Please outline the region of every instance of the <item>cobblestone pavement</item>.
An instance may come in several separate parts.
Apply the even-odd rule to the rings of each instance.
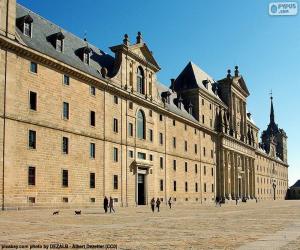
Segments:
[[[46,209],[38,210],[6,211],[0,212],[0,245],[25,245],[58,243],[65,244],[72,248],[73,244],[84,246],[100,244],[117,244],[118,249],[234,249],[300,249],[300,201],[267,201],[256,203],[227,204],[220,207],[194,204],[189,206],[175,204],[171,210],[163,205],[160,213],[152,213],[149,207],[125,208],[116,208],[116,214],[104,214],[103,209],[82,209],[82,215],[74,215],[74,209],[61,209],[59,215],[52,215],[53,210]]]

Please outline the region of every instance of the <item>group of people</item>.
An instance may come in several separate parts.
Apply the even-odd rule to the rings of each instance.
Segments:
[[[104,200],[104,210],[106,214],[108,211],[108,206],[110,210],[110,214],[112,211],[115,213],[114,206],[114,202],[112,197],[110,195],[109,201],[108,199],[105,195]]]
[[[157,213],[158,212],[160,211],[160,207],[161,201],[158,197],[156,200],[155,202],[155,200],[154,196],[151,200],[151,209],[153,213],[155,210],[155,205],[157,209]],[[171,196],[168,201],[169,208],[171,209],[172,203],[172,201]]]

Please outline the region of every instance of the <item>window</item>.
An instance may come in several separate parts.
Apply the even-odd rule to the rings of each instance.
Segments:
[[[210,111],[212,108],[212,104],[210,104]]]
[[[28,185],[35,185],[36,179],[36,174],[35,167],[31,167],[31,165],[28,169]]]
[[[141,152],[138,152],[138,155],[137,155],[139,159],[147,160],[146,159],[146,154]]]
[[[132,158],[133,158],[133,151],[131,150],[129,150],[129,157]]]
[[[202,105],[204,105],[204,99],[202,99]]]
[[[188,165],[186,161],[185,163],[185,172],[189,171],[188,170]]]
[[[117,104],[118,104],[118,97],[116,96],[114,96],[114,103]]]
[[[113,158],[114,162],[118,162],[118,148],[114,147],[113,150]]]
[[[163,180],[161,178],[160,183],[160,191],[163,191]]]
[[[114,185],[113,183],[114,186],[114,189],[117,190],[118,188],[118,175],[114,175],[113,180]]]
[[[213,150],[211,150],[211,158],[213,158],[214,152],[213,154]]]
[[[195,173],[198,173],[198,168],[196,163],[195,166]]]
[[[206,166],[204,166],[204,175],[206,175]]]
[[[65,119],[69,119],[69,103],[65,102],[63,102],[63,118]]]
[[[68,203],[68,197],[63,197],[62,200],[64,203]]]
[[[141,110],[139,110],[137,114],[137,136],[139,139],[143,139],[147,138],[145,136],[145,124],[146,124],[145,120],[145,116],[143,111]]]
[[[212,192],[214,192],[214,184],[212,184]]]
[[[28,202],[31,203],[35,203],[35,197],[28,197]]]
[[[197,129],[194,129],[194,134],[197,134]]]
[[[95,96],[96,94],[96,88],[94,86],[90,86],[90,95]]]
[[[63,39],[56,39],[56,50],[60,52],[63,52]]]
[[[153,155],[151,153],[149,156],[150,161],[153,161]]]
[[[205,121],[205,117],[206,116],[202,115],[202,122],[204,125]]]
[[[133,102],[130,101],[129,104],[129,109],[131,109],[132,111],[133,107]]]
[[[159,133],[159,141],[162,146],[163,144],[163,134],[161,133]]]
[[[173,190],[176,192],[177,187],[176,186],[177,182],[176,184],[176,181],[173,181]]]
[[[195,192],[198,192],[198,183],[195,183]]]
[[[203,138],[205,138],[205,132],[203,132]]]
[[[188,192],[188,184],[189,183],[185,182],[185,192]]]
[[[69,85],[70,83],[70,79],[68,75],[64,75],[63,77],[63,81],[64,85]]]
[[[176,137],[173,137],[173,147],[176,148]]]
[[[203,151],[203,155],[206,156],[206,150],[204,146]]]
[[[29,148],[32,149],[36,149],[36,131],[30,130],[29,131]]]
[[[37,73],[37,67],[38,69],[37,63],[33,62],[31,62],[30,67],[30,71],[33,73]]]
[[[144,94],[145,93],[144,86],[144,73],[142,67],[139,66],[137,69],[137,92],[141,94]]]
[[[186,132],[187,128],[187,125],[186,124],[184,126]]]
[[[194,147],[195,154],[197,154],[197,144],[195,144]]]
[[[176,122],[177,121],[173,120],[173,126],[176,126]]]
[[[163,121],[163,117],[161,113],[159,116],[159,120],[162,121]]]
[[[64,187],[68,187],[68,170],[63,170],[62,173],[62,186]]]
[[[90,111],[90,124],[91,126],[95,126],[95,112],[94,111]]]
[[[212,176],[214,176],[214,168],[212,168],[211,171]]]
[[[185,141],[185,151],[187,151],[188,146],[187,145],[187,141]]]
[[[95,143],[90,143],[90,157],[91,159],[95,159]]]
[[[67,142],[69,142],[67,137],[63,137],[62,148],[62,150],[64,154],[68,154],[69,143]]]
[[[134,124],[130,123],[128,125],[128,132],[129,136],[133,136],[133,125]]]
[[[90,53],[86,51],[83,53],[83,62],[88,65],[89,65],[90,59]]]
[[[90,198],[90,202],[93,203],[95,203],[95,198]]]
[[[163,157],[160,157],[160,168],[163,169]]]
[[[30,22],[24,22],[24,28],[23,32],[24,30],[23,34],[26,36],[31,37],[32,33],[32,23]]]
[[[149,129],[149,138],[152,143],[153,140],[153,130],[151,129]]]
[[[206,183],[204,183],[204,192],[206,192]]]
[[[152,110],[149,110],[149,116],[152,117]]]
[[[36,112],[37,108],[37,93],[35,92],[30,91],[30,99],[29,97],[30,101],[30,108],[31,110],[35,110]]]
[[[210,119],[210,127],[212,127],[212,119]]]
[[[176,160],[173,160],[173,170],[176,171],[176,167],[177,163],[176,165]]]
[[[114,118],[113,121],[113,131],[116,133],[118,133],[118,119]]]
[[[95,173],[90,173],[90,188],[95,188]]]

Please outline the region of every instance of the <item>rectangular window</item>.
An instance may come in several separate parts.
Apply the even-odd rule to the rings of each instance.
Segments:
[[[176,193],[177,186],[175,185],[177,184],[176,181],[173,181],[173,189]]]
[[[206,150],[204,146],[203,151],[203,155],[206,156]]]
[[[214,184],[212,184],[212,192],[214,192]]]
[[[30,65],[30,71],[33,73],[37,73],[37,69],[38,69],[37,63],[33,62],[31,62]]]
[[[185,141],[185,150],[186,152],[188,148],[187,141]]]
[[[90,173],[90,188],[95,188],[95,173]]]
[[[176,165],[176,160],[173,160],[173,170],[176,171],[176,167],[177,163]]]
[[[130,123],[128,125],[128,132],[129,136],[131,136],[132,138],[133,134],[133,125],[134,124]]]
[[[67,137],[63,137],[62,148],[64,154],[68,154],[69,142]]]
[[[214,169],[212,167],[211,172],[212,176],[214,176]]]
[[[160,168],[163,169],[163,157],[160,157]]]
[[[95,159],[95,143],[90,143],[90,157],[91,159]]]
[[[195,183],[195,192],[198,192],[198,183]]]
[[[36,131],[32,130],[29,130],[29,148],[32,149],[36,149]]]
[[[202,99],[202,105],[204,105],[204,99]]]
[[[25,36],[31,37],[31,26],[32,24],[28,22],[24,22],[24,32],[23,32]]]
[[[113,121],[113,131],[116,133],[118,133],[118,119],[114,118]]]
[[[163,180],[161,178],[160,183],[160,191],[163,191]]]
[[[151,153],[149,156],[150,161],[153,161],[153,155]]]
[[[187,125],[185,123],[184,127],[186,131],[187,129]]]
[[[206,192],[206,183],[204,183],[204,192]]]
[[[69,119],[69,103],[65,102],[63,102],[63,118],[65,119]]]
[[[211,158],[213,158],[213,150],[211,150]]]
[[[35,92],[30,91],[30,99],[29,97],[30,101],[30,108],[31,110],[35,110],[36,112],[37,108],[37,93]]]
[[[204,175],[206,175],[206,166],[204,166]]]
[[[149,138],[152,143],[153,141],[153,130],[151,129],[149,129]]]
[[[138,155],[138,159],[141,159],[146,160],[146,155],[147,154],[140,152],[139,151],[137,157]]]
[[[114,185],[113,183],[114,186],[114,189],[117,190],[118,188],[118,175],[114,175],[113,180]]]
[[[90,124],[91,126],[95,126],[95,111],[90,111]]]
[[[202,115],[202,122],[204,125],[205,121],[205,117],[206,116]]]
[[[133,107],[133,102],[130,101],[129,104],[129,109],[131,109],[132,111]]]
[[[149,116],[152,117],[152,110],[149,110]]]
[[[56,50],[60,52],[63,52],[63,39],[56,39]]]
[[[62,186],[64,187],[68,187],[68,170],[63,170],[62,173]]]
[[[90,86],[90,95],[95,96],[96,94],[96,88],[94,86]]]
[[[195,166],[195,173],[198,173],[198,168],[196,163]]]
[[[114,103],[117,104],[118,104],[118,97],[116,96],[114,96]]]
[[[173,120],[173,126],[176,126],[176,122],[177,121]]]
[[[173,137],[173,147],[176,148],[176,137]]]
[[[35,167],[31,167],[31,165],[28,169],[28,185],[35,185],[36,181],[36,172]]]
[[[129,157],[132,158],[133,158],[133,151],[131,150],[127,151],[129,152]]]
[[[163,121],[163,115],[161,113],[159,116],[160,121]]]
[[[68,75],[64,75],[63,80],[64,85],[69,85],[70,83],[70,79]]]
[[[159,133],[159,139],[160,145],[163,145],[163,134],[161,133]]]
[[[113,150],[113,158],[114,162],[118,162],[118,148],[114,147]]]
[[[189,171],[188,170],[188,165],[186,161],[185,163],[185,172]]]
[[[188,192],[188,184],[189,183],[185,182],[185,192]]]
[[[194,147],[195,154],[197,154],[197,144],[195,144]]]

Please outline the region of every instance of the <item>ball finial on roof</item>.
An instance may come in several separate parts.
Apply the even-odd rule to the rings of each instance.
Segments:
[[[235,66],[235,70],[234,74],[235,72],[235,77],[238,77],[239,75],[239,73],[238,66]]]
[[[130,45],[129,37],[128,34],[124,34],[123,44],[128,45],[126,46]]]
[[[229,68],[227,71],[227,78],[230,79],[231,77],[231,70]]]
[[[140,30],[137,34],[136,41],[137,45],[139,43],[142,43],[142,36]]]

